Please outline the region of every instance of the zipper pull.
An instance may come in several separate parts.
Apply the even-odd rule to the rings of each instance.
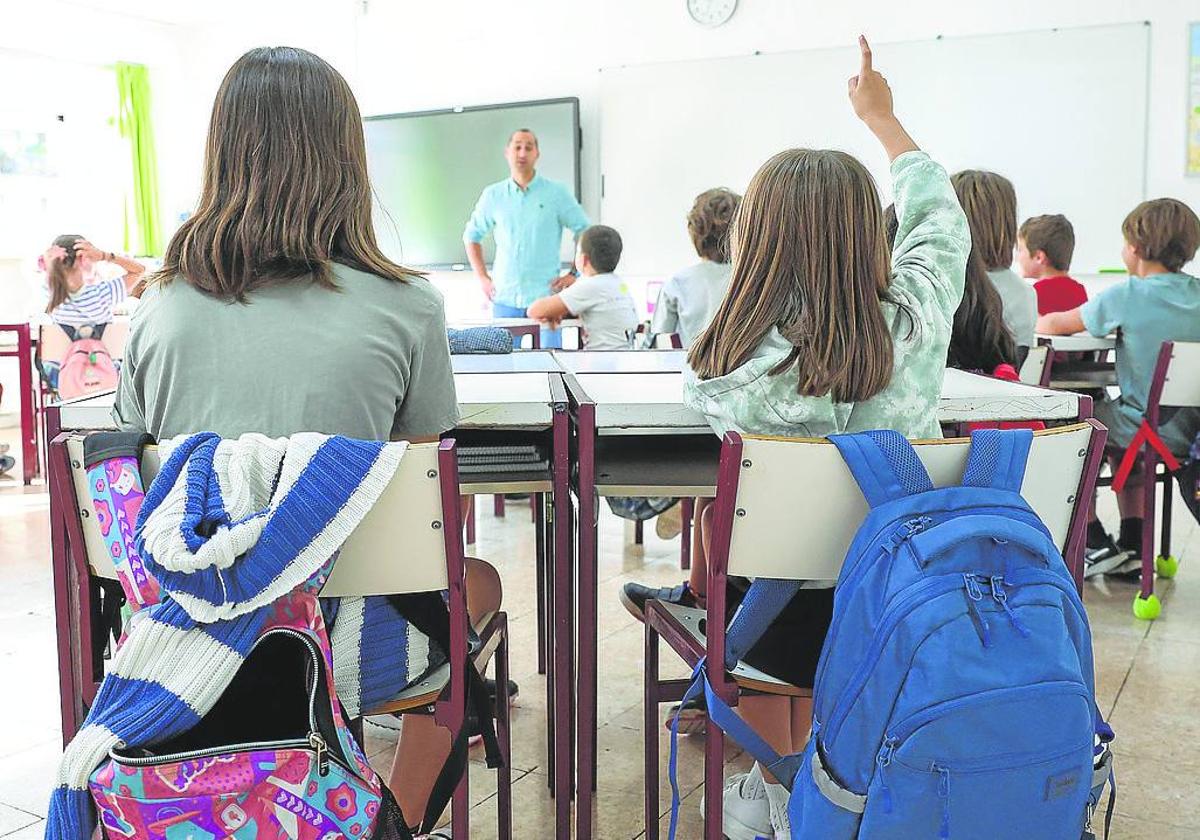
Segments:
[[[892,814],[892,797],[890,789],[887,785],[885,775],[886,768],[890,765],[895,752],[898,741],[894,736],[888,736],[883,743],[882,747],[876,758],[880,783],[880,795],[884,814]]]
[[[938,796],[942,804],[942,813],[939,834],[939,840],[949,840],[950,834],[950,771],[935,764],[932,769],[939,774],[938,787]]]
[[[994,576],[990,578],[991,592],[993,598],[1002,608],[1008,616],[1010,621],[1014,628],[1023,638],[1031,637],[1031,631],[1021,622],[1007,602],[1007,594],[1004,589],[1004,581],[1002,576]]]
[[[892,534],[885,545],[885,551],[893,556],[902,544],[925,529],[933,520],[927,516],[920,516],[903,522]]]
[[[318,775],[322,777],[328,775],[329,769],[329,761],[327,744],[323,737],[317,732],[312,732],[309,736],[309,743],[315,753],[318,771]]]
[[[969,612],[976,624],[984,648],[991,648],[990,626],[977,605],[982,601],[984,595],[974,575],[970,573],[964,573],[963,576],[966,593],[968,599],[967,604]]]

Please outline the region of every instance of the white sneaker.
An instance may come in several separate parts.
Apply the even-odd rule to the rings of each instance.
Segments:
[[[727,840],[757,840],[774,837],[771,819],[771,811],[767,796],[766,785],[759,766],[756,762],[751,771],[745,774],[736,774],[727,780],[723,794],[723,831]]]
[[[790,840],[791,836],[790,821],[788,810],[790,795],[789,791],[781,784],[764,783],[769,806],[770,823],[775,835],[776,840]]]

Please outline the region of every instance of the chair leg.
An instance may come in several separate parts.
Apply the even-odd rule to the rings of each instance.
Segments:
[[[634,541],[636,545],[644,545],[644,522],[641,520],[636,520],[634,527]]]
[[[552,542],[552,535],[547,533],[547,517],[546,513],[548,494],[539,493],[533,495],[535,502],[535,553],[537,644],[537,673],[543,676],[546,672],[547,644],[546,631],[546,607],[548,596],[546,582],[547,551]]]
[[[509,674],[509,643],[506,617],[502,612],[499,618],[500,641],[496,653],[495,673],[498,690],[497,697],[499,701],[496,711],[497,719],[497,736],[503,764],[498,770],[497,807],[498,831],[498,840],[512,840],[512,780],[511,757],[511,701],[507,689]]]
[[[1159,555],[1165,558],[1171,557],[1171,542],[1172,508],[1174,489],[1170,473],[1165,473],[1163,477],[1162,508],[1162,525]]]
[[[1146,446],[1143,455],[1143,477],[1142,481],[1143,505],[1141,598],[1148,599],[1154,592],[1155,558],[1155,536],[1157,481],[1156,471],[1157,457],[1152,447]]]
[[[469,789],[470,761],[464,770],[460,781],[454,792],[452,799],[451,818],[452,836],[457,837],[469,837],[469,810],[470,802]],[[465,719],[463,725],[467,725]]]
[[[658,693],[659,671],[658,648],[658,635],[648,619],[645,623],[644,721],[644,792],[645,840],[659,840],[659,768],[658,747],[659,739],[658,714],[659,710]]]
[[[497,518],[504,518],[505,514],[505,500],[503,494],[498,494],[494,496],[494,516]]]
[[[530,494],[530,503],[531,521],[537,523],[538,501],[538,497],[542,494]]]
[[[724,733],[715,725],[706,726],[704,795],[705,799],[705,840],[723,840],[723,795]]]
[[[680,566],[681,570],[688,571],[691,567],[691,551],[692,525],[694,514],[694,498],[685,498],[680,501],[682,522],[681,539]]]

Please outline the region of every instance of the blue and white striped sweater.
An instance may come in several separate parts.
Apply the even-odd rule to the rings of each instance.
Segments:
[[[133,624],[81,729],[66,749],[49,809],[46,837],[89,839],[96,820],[87,787],[88,777],[119,741],[133,748],[163,741],[189,730],[213,707],[258,638],[273,601],[304,584],[321,580],[330,560],[391,480],[407,445],[365,442],[308,433],[277,441],[256,434],[224,442],[212,433],[191,436],[175,446],[147,494],[137,526],[139,548],[150,572],[159,580],[165,598]],[[410,660],[414,652],[409,627],[397,613],[387,617],[370,597],[342,614],[344,619],[356,610],[369,619],[333,631],[343,641],[334,648],[335,672],[341,670],[356,706],[392,696],[404,687],[411,669],[421,670],[426,663]],[[363,647],[364,632],[371,641],[372,656]],[[397,642],[377,652],[379,639]],[[380,668],[374,652],[390,664]]]

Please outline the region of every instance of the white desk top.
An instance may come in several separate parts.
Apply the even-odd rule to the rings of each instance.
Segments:
[[[1074,419],[1078,416],[1078,395],[1071,392],[1057,391],[995,379],[954,369],[946,369],[937,417],[941,423],[961,422]]]
[[[600,434],[668,433],[679,434],[709,431],[705,417],[682,404],[683,375],[671,373],[579,373],[576,378],[582,388],[596,403],[596,425]],[[1078,395],[999,380],[947,368],[938,410],[938,421],[944,423],[995,421],[1071,419],[1078,416]]]
[[[497,373],[501,374],[522,373],[560,373],[562,368],[551,352],[534,350],[532,351],[517,351],[507,354],[465,354],[452,356],[452,363],[454,374],[479,373]]]
[[[1037,338],[1040,343],[1049,343],[1054,350],[1067,352],[1082,351],[1098,351],[1114,349],[1116,342],[1115,336],[1095,337],[1085,332],[1071,335],[1048,335],[1038,334]]]
[[[60,422],[63,430],[98,430],[115,429],[116,427],[111,415],[115,399],[115,392],[110,391],[63,403],[60,412]]]
[[[712,432],[704,415],[683,405],[683,375],[679,373],[580,373],[576,377],[581,387],[596,403],[595,413],[597,429],[601,432],[630,434],[658,430],[679,434]]]
[[[527,372],[502,375],[490,373],[455,373],[455,381],[460,413],[459,428],[532,427],[543,428],[552,425],[553,413],[549,403],[551,399],[550,374],[543,372]]]
[[[567,371],[573,373],[680,373],[686,365],[686,350],[655,350],[635,351],[631,350],[593,351],[581,351],[559,351],[554,354],[560,365]]]
[[[455,373],[455,383],[461,417],[459,428],[527,427],[544,428],[552,424],[553,414],[549,404],[551,398],[550,375],[543,371],[497,375],[482,373]],[[115,428],[111,415],[114,399],[113,391],[62,404],[59,420],[64,430],[94,430]],[[489,358],[510,358],[504,355]]]

